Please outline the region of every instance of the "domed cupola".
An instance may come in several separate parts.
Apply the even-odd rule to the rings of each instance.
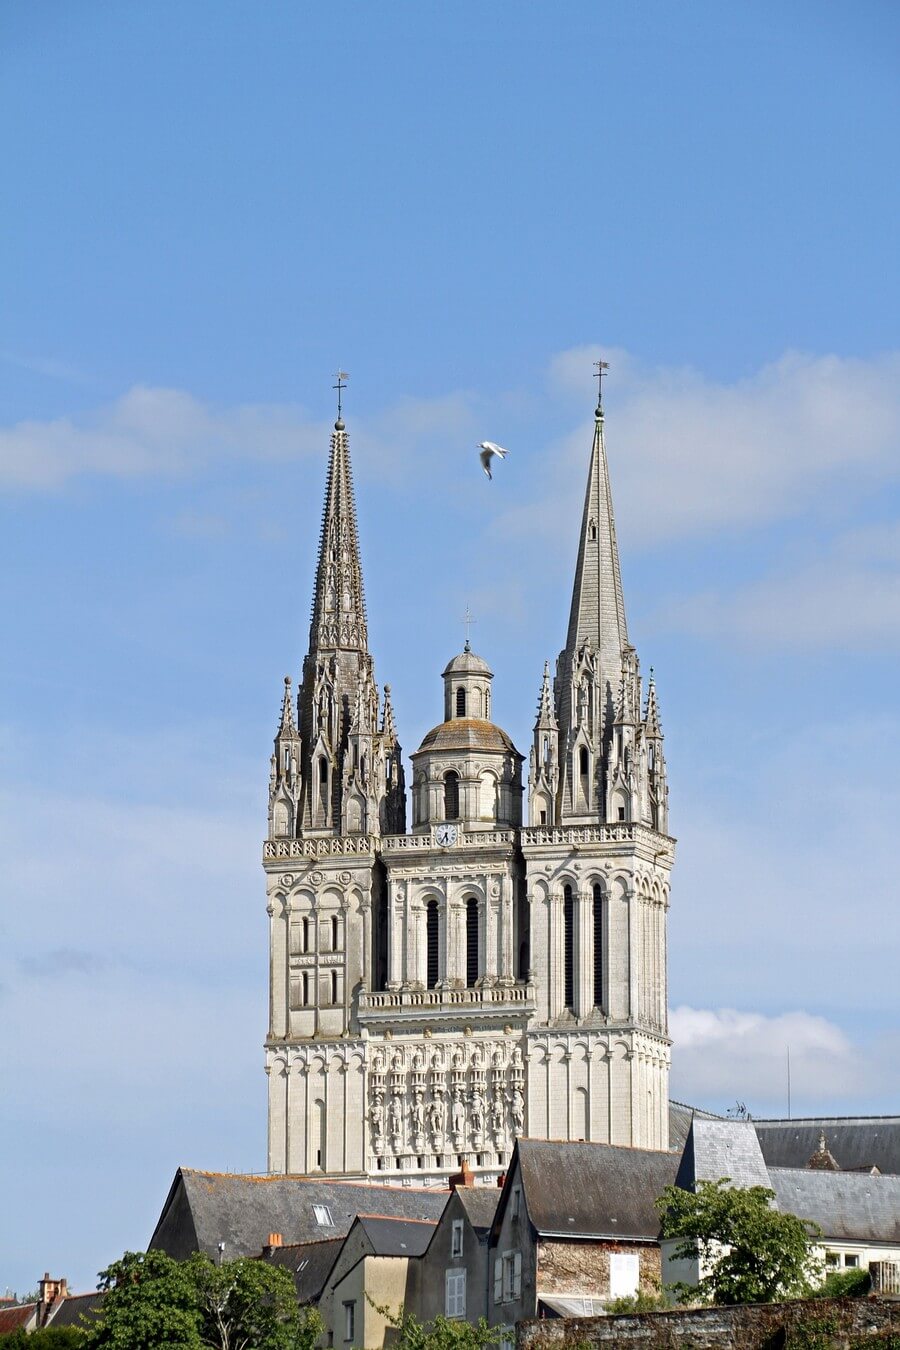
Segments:
[[[413,804],[413,830],[422,833],[443,822],[457,822],[464,830],[497,830],[521,825],[521,767],[523,759],[506,733],[490,721],[492,672],[484,660],[471,651],[468,641],[463,652],[452,659],[444,669],[444,721],[428,731],[418,750],[411,756],[414,773]]]

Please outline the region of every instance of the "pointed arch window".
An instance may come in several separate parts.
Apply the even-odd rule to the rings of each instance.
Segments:
[[[587,777],[589,773],[589,753],[587,747],[582,745],[579,751],[579,763],[580,773],[583,777]]]
[[[456,717],[466,717],[466,690],[461,687],[456,690]]]
[[[602,887],[598,884],[594,884],[593,892],[593,1005],[598,1008],[603,1008],[603,941],[602,920],[603,898]]]
[[[563,944],[564,966],[564,1006],[570,1010],[574,1008],[574,903],[571,885],[565,885],[563,893]]]
[[[459,818],[459,775],[451,769],[445,776],[444,783],[444,815],[446,820],[455,820]]]
[[[436,900],[430,900],[426,907],[426,987],[431,990],[437,986],[439,979],[439,919],[438,906]]]
[[[479,926],[478,903],[476,899],[470,898],[466,903],[466,987],[474,987],[479,976]]]

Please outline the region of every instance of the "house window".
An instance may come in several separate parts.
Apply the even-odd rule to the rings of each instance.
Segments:
[[[574,904],[571,886],[565,885],[563,895],[564,943],[564,1004],[567,1009],[572,1009],[574,1005]]]
[[[859,1267],[860,1261],[859,1255],[854,1253],[847,1253],[844,1257],[844,1266],[850,1268],[855,1268]]]
[[[521,1253],[517,1251],[507,1251],[495,1260],[494,1287],[494,1297],[495,1303],[504,1303],[518,1300],[521,1296]]]
[[[840,1264],[840,1258],[838,1253],[830,1251],[825,1254],[825,1265],[829,1268],[837,1268]]]
[[[511,1218],[518,1219],[520,1215],[520,1205],[521,1191],[519,1187],[515,1187],[512,1192],[511,1211]]]
[[[316,1223],[320,1226],[335,1226],[329,1207],[324,1205],[314,1205],[313,1210]]]
[[[452,1270],[447,1269],[445,1276],[445,1317],[450,1318],[464,1318],[466,1314],[466,1269]]]
[[[426,907],[426,987],[432,989],[437,986],[439,978],[439,921],[438,906],[436,901],[430,900]]]
[[[638,1293],[639,1285],[639,1255],[635,1253],[610,1253],[609,1263],[610,1275],[610,1288],[609,1297],[613,1299],[624,1297],[633,1297]]]
[[[444,814],[446,820],[455,820],[459,818],[459,777],[457,773],[451,770],[444,777]]]
[[[479,976],[479,944],[478,921],[478,901],[471,897],[466,903],[466,987],[474,987]]]
[[[343,1301],[344,1317],[344,1342],[353,1342],[355,1335],[355,1301]]]
[[[593,886],[593,1004],[600,1009],[603,1005],[603,949],[602,926],[602,889],[598,883]]]
[[[454,1220],[452,1224],[451,1237],[451,1257],[458,1257],[462,1256],[463,1250],[463,1230],[464,1226],[462,1220]]]
[[[456,692],[456,717],[466,717],[466,689],[459,687]]]

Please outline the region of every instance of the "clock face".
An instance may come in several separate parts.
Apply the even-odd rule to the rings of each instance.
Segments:
[[[435,840],[439,846],[444,847],[452,846],[456,841],[458,837],[458,830],[456,826],[451,824],[442,824],[436,827],[434,836]]]

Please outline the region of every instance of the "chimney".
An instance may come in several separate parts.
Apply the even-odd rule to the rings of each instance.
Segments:
[[[51,1279],[49,1272],[45,1272],[43,1279],[39,1281],[39,1302],[38,1321],[40,1326],[44,1325],[51,1306],[58,1300],[66,1298],[68,1294],[66,1278]]]
[[[452,1192],[461,1187],[471,1188],[475,1186],[475,1176],[467,1161],[463,1160],[460,1171],[456,1174],[449,1176],[449,1187]]]
[[[273,1250],[279,1248],[283,1245],[283,1237],[281,1233],[275,1232],[270,1232],[268,1236],[267,1241],[263,1248],[263,1256],[270,1256]]]

